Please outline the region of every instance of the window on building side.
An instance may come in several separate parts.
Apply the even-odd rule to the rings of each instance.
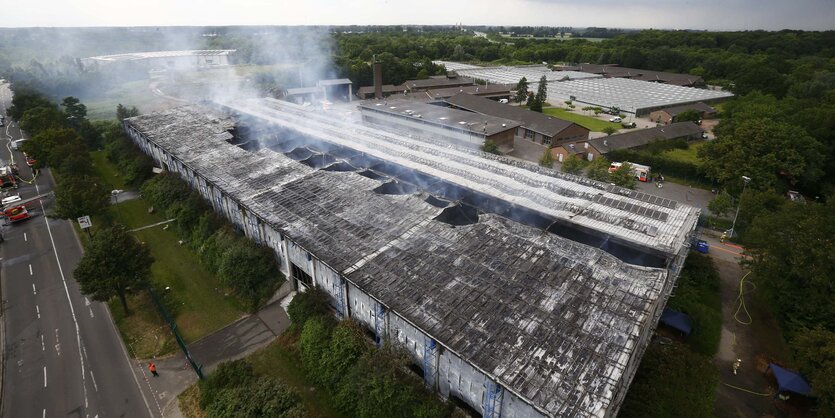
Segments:
[[[533,140],[535,136],[535,135],[534,131],[527,129],[525,131],[525,138]]]

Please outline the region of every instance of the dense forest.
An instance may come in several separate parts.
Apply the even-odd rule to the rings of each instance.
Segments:
[[[237,63],[255,65],[290,63],[323,69],[321,75],[350,77],[357,86],[371,85],[371,62],[374,58],[384,64],[384,82],[393,84],[446,72],[444,68],[433,64],[432,60],[451,60],[483,64],[566,63],[605,63],[652,70],[671,71],[702,76],[709,85],[723,86],[738,96],[721,105],[721,122],[715,130],[717,138],[703,146],[699,154],[702,174],[722,191],[710,208],[715,213],[729,215],[741,203],[736,230],[752,259],[750,265],[759,286],[767,296],[795,353],[794,365],[806,373],[819,396],[821,416],[835,416],[835,241],[835,98],[835,31],[817,32],[791,31],[707,32],[650,30],[608,34],[612,38],[602,41],[514,38],[496,38],[496,33],[509,28],[475,28],[490,33],[486,38],[456,27],[396,27],[272,28],[250,27],[246,28],[130,29],[72,29],[65,38],[57,29],[0,30],[0,74],[18,86],[31,86],[56,99],[142,75],[119,73],[102,81],[101,75],[81,71],[75,58],[88,55],[158,49],[235,48]],[[785,197],[788,190],[797,190],[807,197],[805,203],[792,202]],[[743,188],[742,175],[753,179]],[[73,40],[64,46],[58,39]]]

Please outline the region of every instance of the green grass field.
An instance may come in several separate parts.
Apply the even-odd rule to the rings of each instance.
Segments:
[[[601,132],[608,126],[612,126],[616,129],[620,129],[622,128],[620,124],[598,119],[590,116],[582,115],[580,110],[571,111],[561,108],[544,108],[542,113],[573,122],[590,130],[590,131]]]
[[[152,282],[159,293],[169,293],[165,296],[176,302],[174,317],[185,342],[193,342],[219,329],[244,315],[244,309],[235,297],[225,293],[217,278],[202,267],[196,255],[187,247],[179,244],[179,237],[172,231],[159,226],[134,232],[137,238],[148,246],[154,259],[151,269]],[[134,314],[125,318],[117,300],[110,303],[115,320],[127,342],[131,342],[135,356],[142,358],[163,354],[177,349],[173,339],[147,295],[143,293],[131,297],[128,302]],[[161,215],[148,213],[148,206],[144,201],[136,199],[113,206],[112,216],[129,228],[135,228],[156,223],[165,220]]]
[[[126,83],[120,86],[107,91],[102,96],[86,97],[81,97],[82,102],[87,106],[88,116],[89,120],[106,120],[115,118],[116,106],[121,103],[126,106],[136,106],[142,113],[146,113],[173,105],[170,101],[154,94],[149,87],[149,80],[138,80]]]
[[[244,308],[234,296],[225,293],[218,279],[202,267],[196,255],[189,247],[179,244],[179,237],[171,230],[165,230],[162,225],[133,233],[137,238],[148,246],[155,261],[151,267],[152,280],[157,291],[176,303],[174,318],[183,337],[187,342],[193,342],[219,329],[244,315]],[[132,296],[128,300],[132,315],[125,317],[118,299],[111,301],[110,308],[116,323],[132,354],[140,359],[171,352],[177,349],[172,335],[165,325],[148,295],[143,292]],[[131,229],[153,224],[166,219],[159,213],[148,213],[148,204],[140,198],[120,203],[111,207],[110,216]],[[124,188],[124,181],[117,174],[115,167],[106,158],[103,151],[91,153],[97,174],[113,188]],[[100,219],[93,219],[94,227],[106,223]]]
[[[690,142],[687,149],[676,149],[670,150],[665,152],[664,155],[675,160],[691,163],[698,165],[702,164],[697,157],[697,153],[698,149],[702,147],[706,142],[704,141],[699,141],[697,142]]]
[[[125,184],[123,179],[114,166],[107,158],[105,151],[99,150],[90,153],[96,175],[106,183],[109,190],[118,189],[125,190]]]

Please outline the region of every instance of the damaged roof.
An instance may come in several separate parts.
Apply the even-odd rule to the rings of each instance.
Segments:
[[[476,224],[453,227],[434,219],[443,209],[425,202],[426,194],[386,195],[373,191],[383,183],[352,172],[318,171],[283,154],[265,148],[253,153],[230,144],[232,121],[193,105],[126,119],[127,123],[184,165],[209,180],[231,198],[300,245],[376,299],[545,414],[555,416],[601,416],[613,406],[615,394],[626,385],[624,371],[634,356],[640,333],[651,325],[652,312],[668,280],[673,280],[665,270],[626,264],[606,252],[494,215],[484,214]],[[600,209],[597,198],[644,199],[613,192],[612,186],[532,169],[527,170],[500,160],[469,161],[465,152],[457,161],[445,161],[452,172],[475,172],[476,178],[459,177],[465,183],[481,178],[483,187],[500,187],[494,182],[517,183],[535,182],[541,191],[571,199],[561,203],[584,207],[574,217],[589,216]],[[426,157],[404,152],[397,143],[382,146],[393,160],[408,158],[427,164]],[[689,227],[671,215],[687,207],[679,205],[668,217],[680,230]],[[266,106],[260,114],[275,120],[275,106]],[[433,145],[408,142],[416,152]],[[355,138],[365,137],[366,131],[347,131]],[[347,128],[332,120],[335,130]],[[362,151],[370,144],[357,140]],[[486,174],[482,170],[494,171],[495,179]]]

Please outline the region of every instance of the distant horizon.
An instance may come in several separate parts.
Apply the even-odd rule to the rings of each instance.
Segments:
[[[249,0],[177,0],[147,0],[125,8],[121,3],[96,0],[36,0],[26,4],[24,12],[5,20],[4,28],[47,28],[248,26],[451,25],[460,23],[466,26],[557,26],[643,29],[713,31],[791,30],[820,31],[832,30],[835,22],[835,8],[830,0],[798,0],[794,2],[774,0],[666,0],[662,4],[648,0],[634,0],[628,4],[614,0],[594,0],[587,2],[571,2],[567,0],[500,0],[460,1],[425,0],[419,4],[402,0],[355,0],[348,2],[329,0],[309,0],[304,2]],[[11,0],[0,0],[3,10],[11,10]]]
[[[454,24],[424,24],[414,23],[412,24],[253,24],[201,25],[197,24],[149,25],[102,25],[80,26],[0,26],[0,30],[35,29],[107,29],[130,28],[230,28],[281,27],[316,28],[353,27],[446,27],[451,29],[460,25]],[[575,30],[593,28],[629,31],[645,31],[649,30],[664,31],[699,32],[779,32],[783,31],[802,32],[828,32],[835,31],[835,28],[829,29],[803,29],[797,28],[765,29],[710,29],[688,28],[642,27],[588,26],[556,25],[487,24],[486,24],[467,24],[460,26],[466,29],[485,27],[493,28],[504,27],[549,28],[569,27]]]

